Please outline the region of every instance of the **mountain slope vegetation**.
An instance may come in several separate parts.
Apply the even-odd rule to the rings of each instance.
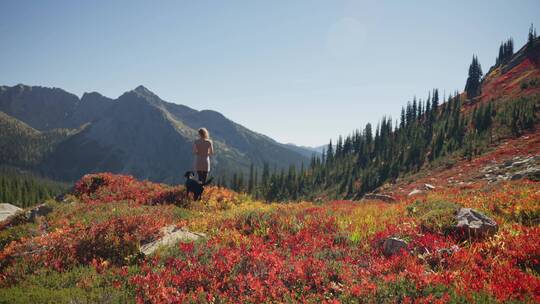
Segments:
[[[0,111],[0,128],[3,132],[0,132],[0,164],[6,165],[17,166],[27,168],[34,166],[44,160],[55,148],[58,143],[70,136],[73,132],[66,129],[57,129],[41,132],[14,118]]]
[[[52,181],[48,179],[37,176],[29,172],[22,171],[16,168],[10,167],[0,167],[0,203],[8,203],[23,208],[27,208],[55,197],[68,191],[70,187],[69,184]]]
[[[394,184],[396,202],[390,203],[368,199],[361,202],[343,201],[325,201],[323,205],[306,202],[292,204],[268,204],[224,188],[209,187],[200,201],[191,201],[183,187],[139,181],[131,177],[108,174],[87,175],[77,183],[73,192],[61,201],[50,200],[46,203],[54,210],[34,222],[18,222],[0,227],[0,303],[24,303],[29,301],[62,303],[107,301],[157,303],[182,302],[294,302],[393,303],[397,302],[438,303],[504,302],[527,303],[540,301],[539,257],[540,247],[538,220],[540,215],[539,182],[525,179],[499,181],[494,184],[482,178],[463,183],[474,174],[495,163],[517,162],[515,157],[528,157],[531,150],[539,152],[540,142],[539,134],[534,133],[514,139],[484,155],[473,157],[473,161],[461,160],[452,167],[425,177],[436,187],[423,195],[412,197],[406,195],[407,188],[419,188],[426,181],[418,176]],[[493,219],[499,226],[494,236],[465,238],[453,230],[455,209],[472,207]],[[143,246],[166,235],[164,227],[181,227],[180,232],[192,231],[205,236],[195,241],[181,240],[147,255],[140,253]],[[406,242],[405,247],[393,254],[386,254],[384,243],[389,239]],[[447,183],[446,176],[456,179]]]
[[[383,117],[375,127],[369,123],[361,130],[330,143],[321,157],[312,157],[309,167],[298,169],[293,166],[272,173],[267,166],[260,180],[253,176],[246,183],[233,180],[230,186],[237,191],[246,191],[270,201],[278,200],[332,198],[357,198],[376,189],[387,182],[394,183],[404,174],[413,173],[425,166],[442,159],[470,158],[480,154],[508,137],[516,136],[534,129],[540,118],[540,88],[538,84],[540,72],[540,38],[533,38],[514,55],[506,42],[505,60],[497,60],[496,64],[484,78],[480,78],[482,73],[477,57],[473,56],[466,87],[470,92],[454,93],[447,97],[441,97],[437,88],[430,92],[425,100],[415,98],[403,108],[398,122],[389,117]]]

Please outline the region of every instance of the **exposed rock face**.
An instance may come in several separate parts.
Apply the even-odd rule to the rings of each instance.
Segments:
[[[3,221],[12,216],[24,210],[20,208],[11,204],[6,203],[2,203],[1,205],[0,203],[0,221]]]
[[[498,229],[498,225],[495,221],[478,211],[470,208],[461,208],[458,212],[456,216],[456,231],[464,234],[463,237],[476,237],[480,238],[492,235],[496,233]]]
[[[156,251],[159,248],[173,245],[181,241],[195,241],[201,238],[207,237],[202,233],[197,233],[188,231],[188,230],[171,225],[172,226],[167,226],[161,229],[163,236],[156,240],[141,246],[140,251],[145,255],[150,255]]]
[[[365,199],[374,200],[379,200],[390,203],[396,202],[397,200],[392,196],[384,194],[372,193],[368,193],[370,194],[365,194],[363,198]]]
[[[390,256],[398,253],[402,250],[405,250],[407,247],[407,242],[401,239],[397,238],[387,238],[383,243],[383,254],[387,256]]]
[[[494,182],[502,180],[516,180],[524,178],[536,181],[540,181],[540,155],[533,156],[517,156],[512,159],[486,166],[481,170],[481,174],[479,177],[487,180],[490,182]]]
[[[510,176],[510,180],[515,180],[523,178],[527,178],[534,181],[540,181],[540,167],[529,167],[529,168],[514,173]]]

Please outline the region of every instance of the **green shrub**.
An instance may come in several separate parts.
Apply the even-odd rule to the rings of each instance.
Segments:
[[[525,90],[529,88],[536,88],[540,86],[540,78],[533,78],[531,79],[522,81],[520,84],[520,86],[521,90]]]
[[[69,303],[73,304],[77,303],[129,303],[134,302],[134,292],[125,289],[126,284],[121,284],[119,289],[113,288],[113,281],[121,278],[115,275],[108,273],[104,273],[98,274],[92,267],[80,267],[69,271],[60,273],[52,270],[45,270],[29,277],[16,286],[0,289],[0,304],[8,303],[12,304],[19,303]]]
[[[460,207],[460,205],[451,202],[443,201],[429,201],[425,202],[417,201],[407,207],[408,214],[418,219],[422,228],[427,231],[446,234],[450,233],[456,223],[455,216]]]
[[[535,123],[537,123],[539,118],[538,116],[539,100],[537,96],[532,96],[534,97],[522,98],[505,103],[497,113],[496,115],[496,119],[501,126],[515,136],[521,135],[524,131],[529,130],[534,128]]]
[[[21,238],[25,236],[30,236],[33,230],[37,230],[37,225],[32,223],[26,223],[28,224],[17,225],[0,231],[0,251],[6,246],[13,241],[19,240]]]

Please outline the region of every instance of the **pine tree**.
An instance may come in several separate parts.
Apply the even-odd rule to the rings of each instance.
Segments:
[[[259,196],[259,192],[258,179],[258,170],[259,169],[255,168],[254,178],[253,189],[252,193],[258,200]]]
[[[269,165],[266,161],[263,165],[262,179],[261,184],[262,182],[263,187],[265,187],[268,185],[269,181],[270,173]]]
[[[435,112],[438,108],[439,102],[439,94],[438,89],[434,89],[433,97],[432,102],[432,108]]]
[[[536,39],[536,29],[535,29],[533,24],[531,23],[529,30],[528,37],[527,47],[528,49],[532,48],[534,44],[534,40]]]
[[[334,157],[334,151],[332,143],[332,140],[330,140],[329,145],[328,143],[326,155],[327,163],[331,163]]]
[[[409,102],[407,102],[405,118],[406,118],[406,125],[408,126],[412,124],[413,118],[412,109],[412,105],[409,100]]]
[[[401,110],[400,121],[400,128],[402,128],[402,130],[405,126],[406,121],[404,120],[406,119],[405,116],[405,110],[402,106]]]
[[[500,47],[499,48],[499,54],[497,58],[496,59],[496,65],[499,65],[507,63],[512,57],[514,53],[513,44],[513,39],[509,38],[506,42],[501,43]]]
[[[412,121],[416,121],[417,115],[417,104],[416,95],[413,99],[412,108],[411,110],[412,114],[411,116],[412,120]]]
[[[473,57],[472,62],[469,67],[469,71],[465,89],[468,98],[470,99],[480,95],[480,81],[483,74],[481,67],[476,56],[474,54]]]
[[[254,190],[255,181],[254,180],[254,166],[252,162],[250,166],[249,176],[248,185],[248,190],[247,188],[248,193],[253,194]]]
[[[343,139],[341,135],[339,135],[338,140],[336,144],[336,153],[335,151],[336,156],[341,156],[343,152]]]

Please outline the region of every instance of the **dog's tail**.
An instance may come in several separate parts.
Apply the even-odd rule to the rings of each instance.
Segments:
[[[204,183],[201,184],[204,186],[205,186],[209,184],[213,181],[213,177],[211,177]]]

